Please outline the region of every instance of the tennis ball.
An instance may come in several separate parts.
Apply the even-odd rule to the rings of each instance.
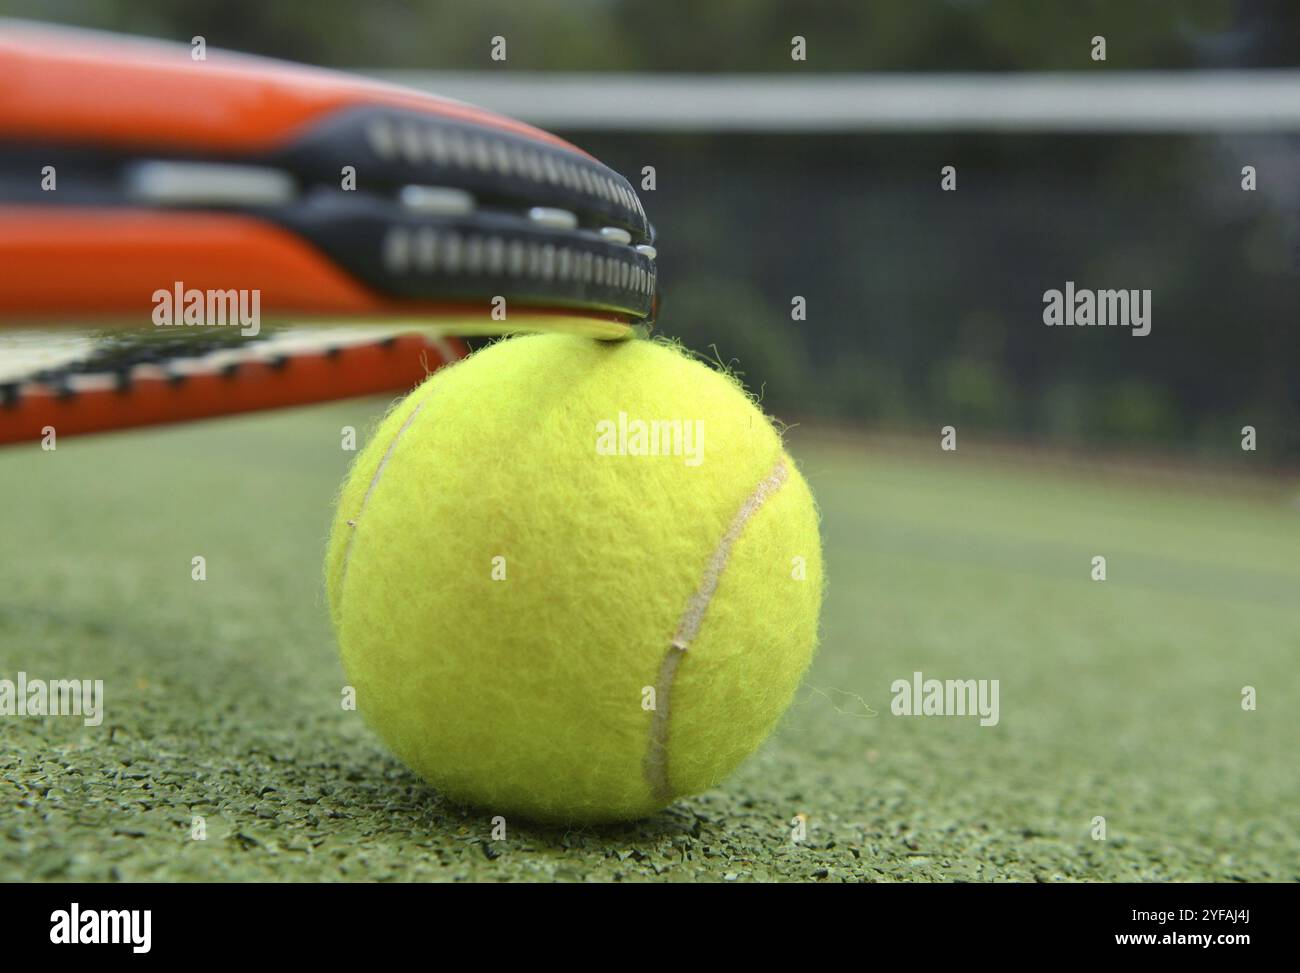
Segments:
[[[786,708],[814,652],[823,581],[817,518],[811,494],[773,427],[735,381],[663,343],[641,340],[605,343],[574,336],[546,335],[505,339],[435,373],[388,414],[357,459],[340,493],[325,566],[330,609],[346,672],[362,714],[400,759],[447,796],[491,811],[573,823],[639,817],[717,783],[758,746]]]

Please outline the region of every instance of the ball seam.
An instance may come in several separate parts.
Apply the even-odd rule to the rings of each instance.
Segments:
[[[374,473],[355,515],[344,522],[349,529],[345,542],[338,584],[338,602],[340,612],[356,530],[362,515],[401,439],[421,411],[425,403],[420,401],[405,420],[389,444]]]
[[[668,751],[671,713],[671,694],[679,666],[702,626],[707,611],[730,559],[732,550],[745,528],[770,496],[788,481],[789,471],[785,457],[781,456],[770,473],[760,481],[735,514],[708,561],[699,585],[688,602],[661,663],[655,686],[655,703],[643,765],[643,773],[655,799],[666,804],[675,796],[670,783]]]

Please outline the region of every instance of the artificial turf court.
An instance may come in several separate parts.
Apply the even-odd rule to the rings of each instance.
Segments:
[[[96,729],[75,718],[0,718],[0,880],[885,880],[1300,880],[1300,515],[1293,484],[1260,481],[1225,490],[1141,475],[1089,476],[1086,466],[1053,467],[988,458],[972,443],[947,456],[797,428],[787,437],[821,504],[829,581],[821,651],[793,707],[772,740],[725,785],[637,824],[566,831],[510,820],[505,841],[492,841],[489,816],[447,804],[387,754],[354,713],[339,709],[341,675],[326,617],[320,568],[334,492],[351,455],[338,448],[342,425],[368,431],[384,404],[372,401],[63,442],[53,454],[30,446],[0,451],[0,676],[104,679],[107,716]],[[892,716],[890,684],[919,670],[927,677],[1000,680],[1000,724],[982,729],[975,718]],[[1094,555],[1108,558],[1108,581],[1089,580]],[[207,581],[191,581],[191,557],[207,557]],[[807,815],[807,840],[791,841],[791,819]],[[1242,711],[1242,686],[1257,688],[1258,710]],[[1106,840],[1093,838],[1096,817],[1105,817]]]

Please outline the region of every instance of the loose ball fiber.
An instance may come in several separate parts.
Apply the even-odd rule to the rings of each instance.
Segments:
[[[607,343],[572,336],[548,335],[505,339],[437,372],[389,413],[358,457],[340,493],[326,563],[329,605],[346,672],[362,714],[399,758],[446,796],[489,811],[573,823],[640,817],[716,784],[760,744],[786,708],[814,652],[823,586],[818,520],[811,493],[774,428],[734,380],[666,344],[643,340]]]

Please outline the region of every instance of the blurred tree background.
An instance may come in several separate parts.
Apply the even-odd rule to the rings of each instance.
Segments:
[[[1291,0],[1143,0],[1080,0],[1050,4],[1037,0],[660,0],[656,3],[627,0],[273,0],[0,0],[0,13],[184,40],[198,34],[217,46],[326,65],[449,70],[501,69],[488,59],[488,38],[501,33],[510,40],[509,70],[689,72],[1028,71],[1087,69],[1090,65],[1086,40],[1099,33],[1114,39],[1107,63],[1111,69],[1172,69],[1234,64],[1253,67],[1294,66],[1300,41],[1300,10]],[[811,54],[806,64],[792,64],[788,46],[794,33],[807,37]]]
[[[660,265],[665,294],[661,327],[699,350],[734,359],[775,414],[901,428],[947,423],[1037,441],[1158,447],[1226,455],[1237,449],[1243,424],[1260,428],[1260,453],[1280,465],[1300,459],[1300,150],[1295,136],[875,134],[673,134],[570,130],[562,133],[636,181],[643,166],[655,166],[659,186],[643,198],[660,231]],[[855,2],[549,0],[527,3],[498,0],[315,0],[0,0],[3,13],[182,40],[202,34],[212,45],[344,68],[494,71],[763,73],[1163,70],[1300,66],[1300,3],[1220,0],[1049,3],[982,0]],[[1139,339],[1120,329],[1048,329],[1041,322],[1043,292],[1071,280],[1081,287],[1151,288],[1153,332]],[[1108,37],[1107,63],[1090,62],[1087,41],[1097,33]],[[1241,191],[1242,166],[1260,167],[1260,192]],[[940,168],[957,166],[958,192],[939,192]],[[808,62],[790,61],[790,37],[808,38]],[[489,60],[489,39],[508,38],[509,61]],[[790,319],[794,296],[807,298],[807,321]]]

